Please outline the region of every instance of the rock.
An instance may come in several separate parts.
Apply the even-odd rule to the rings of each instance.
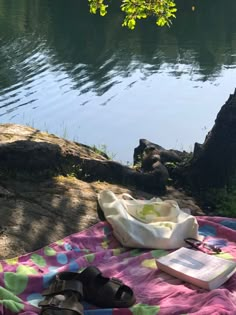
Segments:
[[[83,159],[106,160],[106,158],[95,152],[90,147],[63,139],[40,131],[30,127],[10,124],[0,125],[0,169],[12,172],[25,172],[32,171],[36,173],[46,172],[49,170],[56,173],[61,172],[65,172],[83,161]]]
[[[162,165],[155,167],[155,171],[151,174],[147,173],[141,173],[136,170],[117,162],[109,160],[105,157],[95,152],[88,146],[65,140],[29,127],[7,124],[9,125],[0,125],[0,170],[6,174],[18,175],[25,174],[29,174],[38,177],[46,177],[54,175],[66,175],[71,174],[80,179],[87,181],[91,181],[100,180],[123,185],[129,185],[148,192],[163,193],[168,179],[168,172]]]
[[[159,145],[149,141],[145,139],[140,139],[139,142],[139,146],[134,149],[134,155],[133,157],[134,165],[137,164],[142,161],[144,152],[146,151],[146,152],[150,150],[154,151],[160,155],[160,160],[163,164],[167,162],[181,162],[185,157],[189,155],[190,154],[184,151],[183,152],[176,150],[170,149],[172,150],[167,150],[162,147]]]
[[[173,165],[180,163],[185,159],[189,157],[190,154],[186,152],[182,152],[175,150],[167,150],[160,146],[145,139],[139,139],[139,146],[134,149],[134,165],[144,174],[149,174],[149,176],[157,177],[159,182],[159,187],[162,187],[162,192],[164,192],[169,178],[171,174]],[[172,165],[170,167],[168,163]]]

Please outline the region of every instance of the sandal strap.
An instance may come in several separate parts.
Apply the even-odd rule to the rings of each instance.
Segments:
[[[120,279],[113,277],[111,277],[110,280],[111,281],[119,286],[123,286],[124,284]]]
[[[121,297],[124,292],[128,293],[132,298],[134,295],[133,290],[128,286],[123,283],[121,283],[123,284],[119,286],[117,292],[116,290],[116,294],[115,294],[117,298],[121,298]]]
[[[43,291],[42,295],[45,296],[62,293],[66,291],[72,291],[77,292],[79,293],[81,298],[83,297],[83,286],[81,282],[77,280],[61,280],[57,278],[50,284],[50,285],[47,289]]]
[[[103,274],[101,272],[97,267],[93,266],[88,266],[88,267],[83,270],[83,271],[78,274],[78,279],[84,284],[91,281],[91,280],[94,281],[94,279],[98,276]]]
[[[83,314],[83,308],[82,304],[78,301],[77,296],[72,292],[68,293],[70,294],[48,296],[42,301],[37,305],[42,306],[43,310],[47,309],[62,310],[67,310],[77,312],[75,313],[79,315]]]
[[[121,298],[122,294],[125,292],[129,293],[132,297],[133,293],[132,289],[123,283],[123,281],[117,278],[111,277],[108,282],[101,287],[98,293],[98,295],[102,295],[105,293],[108,297],[111,293],[111,295],[117,298]]]
[[[106,284],[112,286],[113,290],[114,293],[117,298],[119,298],[121,297],[123,292],[125,291],[130,293],[132,296],[133,292],[131,288],[130,288],[126,285],[119,279],[114,277],[112,277],[111,279],[110,277],[110,282]]]

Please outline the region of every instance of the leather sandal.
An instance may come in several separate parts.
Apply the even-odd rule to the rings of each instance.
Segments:
[[[133,292],[131,288],[124,284],[120,279],[104,277],[101,272],[97,267],[93,266],[89,266],[80,273],[68,272],[62,272],[57,275],[60,280],[71,281],[78,281],[82,282],[83,286],[83,290],[84,300],[89,303],[103,308],[127,308],[131,306],[136,302],[135,297]]]
[[[42,307],[40,315],[84,315],[82,303],[80,303],[83,297],[83,287],[81,281],[75,281],[69,280],[71,281],[60,280],[57,275],[56,277],[48,289],[44,290],[42,294],[46,298],[38,304]]]

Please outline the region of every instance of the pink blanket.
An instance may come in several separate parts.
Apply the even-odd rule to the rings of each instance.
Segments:
[[[155,258],[165,255],[169,252],[157,249],[153,250],[130,249],[122,247],[113,236],[110,226],[105,222],[101,222],[80,233],[74,234],[37,251],[17,258],[2,260],[0,264],[0,314],[9,315],[15,314],[34,315],[41,313],[37,303],[44,298],[40,295],[47,286],[56,273],[62,271],[78,271],[89,265],[94,265],[100,268],[105,275],[119,278],[133,288],[138,302],[130,309],[99,309],[84,302],[85,315],[163,315],[186,314],[205,315],[236,314],[236,274],[229,279],[225,285],[212,291],[207,291],[183,282],[156,269]],[[217,245],[221,246],[222,252],[220,256],[227,259],[236,259],[236,219],[217,217],[205,217],[197,217],[200,227],[200,234],[204,235],[206,239]]]

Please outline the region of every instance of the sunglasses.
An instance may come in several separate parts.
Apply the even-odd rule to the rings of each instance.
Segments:
[[[194,248],[208,254],[217,254],[221,252],[221,249],[219,247],[209,244],[205,243],[194,238],[185,238],[184,241],[193,248]]]

